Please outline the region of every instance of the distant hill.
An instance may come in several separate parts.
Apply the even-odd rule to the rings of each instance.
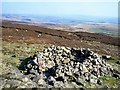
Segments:
[[[67,23],[73,23],[88,22],[100,22],[103,23],[101,22],[106,23],[118,23],[118,18],[110,17],[100,17],[92,16],[78,15],[71,15],[65,16],[67,15],[63,16],[54,16],[40,15],[35,15],[37,16],[33,15],[26,15],[18,14],[20,15],[16,14],[3,14],[2,17],[10,19],[9,18],[19,19],[23,21],[28,21],[28,22],[32,21],[41,22],[45,22],[60,23],[64,23],[62,24]]]

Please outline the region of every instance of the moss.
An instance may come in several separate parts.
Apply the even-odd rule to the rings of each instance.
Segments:
[[[20,66],[20,61],[23,60],[24,60],[29,57],[33,55],[36,51],[39,51],[43,49],[45,45],[46,46],[50,46],[49,45],[39,44],[29,44],[23,43],[11,42],[3,41],[2,44],[2,52],[0,54],[0,58],[1,56],[0,61],[0,75],[5,74],[7,74],[7,72],[10,72],[11,67],[16,68],[14,69],[18,69],[19,64]],[[26,53],[28,54],[22,57],[18,57],[17,55],[21,53]]]
[[[118,87],[120,84],[120,79],[115,78],[111,76],[101,76],[100,79],[102,80],[104,87],[106,84],[106,86],[114,88],[114,87]]]
[[[119,85],[120,87],[120,79],[117,79],[111,76],[102,76],[98,78],[101,80],[102,80],[102,85],[100,85],[88,82],[85,82],[85,86],[89,88],[102,88],[106,86],[110,88],[118,88]]]
[[[2,57],[2,61],[1,59],[0,61],[8,63],[14,65],[12,66],[17,66],[19,64],[20,60],[20,59],[24,59],[32,55],[37,51],[39,51],[43,49],[45,45],[39,44],[33,44],[19,43],[15,43],[11,42],[3,41],[2,46],[3,50],[1,55],[0,53],[0,57]],[[15,56],[21,53],[26,53],[29,55],[22,57],[17,57]],[[12,57],[13,56],[15,57]]]
[[[17,66],[19,63],[19,58],[15,58],[10,56],[11,55],[3,55],[2,58],[2,62],[5,63],[10,64],[14,66]]]
[[[116,62],[116,60],[113,62],[109,61],[108,63],[112,66],[114,70],[118,71],[120,74],[120,64],[119,66]]]
[[[93,83],[87,82],[85,82],[85,86],[91,86],[92,84]]]
[[[89,82],[85,82],[85,86],[89,88],[99,88],[99,85],[94,83]]]

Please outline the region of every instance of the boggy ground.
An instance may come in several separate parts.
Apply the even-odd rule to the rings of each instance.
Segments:
[[[12,87],[6,82],[11,82],[8,80],[13,79],[13,82],[15,82],[19,83],[19,81],[14,81],[14,80],[22,78],[14,75],[13,75],[11,79],[11,76],[9,76],[10,71],[11,72],[19,71],[17,67],[20,63],[21,60],[23,60],[31,55],[33,55],[35,51],[39,51],[48,46],[52,44],[62,46],[74,47],[89,48],[95,52],[96,52],[99,54],[112,56],[113,57],[109,60],[107,62],[111,64],[115,70],[120,71],[119,69],[120,65],[116,63],[119,59],[119,55],[118,50],[119,46],[118,39],[117,37],[105,36],[107,35],[93,33],[81,32],[74,32],[74,33],[62,31],[60,30],[54,30],[42,27],[35,26],[29,25],[24,25],[16,23],[12,24],[14,22],[3,22],[2,27],[1,25],[2,31],[2,41],[3,39],[2,46],[2,52],[1,54],[2,58],[1,68],[1,77],[5,76],[4,77],[0,83],[3,87],[8,87],[8,88]],[[113,87],[114,88],[119,86],[120,80],[107,76],[109,77],[102,77],[102,80],[103,78],[105,84],[104,85],[109,87]],[[94,88],[99,86],[96,85],[92,85],[91,83],[87,83],[88,86]],[[3,83],[4,81],[4,85]]]

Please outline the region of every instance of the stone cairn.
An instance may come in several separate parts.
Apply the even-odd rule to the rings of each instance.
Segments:
[[[95,53],[89,49],[81,48],[72,48],[61,46],[57,46],[53,45],[49,47],[43,49],[43,51],[37,51],[31,58],[26,65],[25,69],[29,75],[30,74],[32,73],[36,75],[40,75],[41,79],[41,80],[38,81],[38,83],[45,84],[56,87],[63,86],[63,87],[69,85],[68,87],[70,87],[72,85],[68,83],[71,83],[78,86],[84,86],[85,82],[89,82],[101,85],[102,83],[102,81],[98,78],[101,76],[109,75],[112,76],[116,75],[117,78],[119,78],[119,75],[115,74],[113,69],[111,65],[107,63],[106,62],[106,61],[102,56]],[[105,58],[111,58],[109,57],[105,56],[107,57]]]

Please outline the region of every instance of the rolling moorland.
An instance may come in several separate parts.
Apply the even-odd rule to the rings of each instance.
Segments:
[[[120,37],[107,35],[107,34],[88,32],[78,31],[62,30],[58,28],[57,29],[52,27],[44,26],[38,26],[22,23],[20,23],[16,21],[9,21],[3,20],[1,25],[0,27],[2,31],[2,51],[1,55],[2,59],[0,64],[1,68],[0,73],[0,82],[1,86],[0,88],[30,88],[35,87],[39,88],[44,87],[50,87],[69,88],[71,85],[71,88],[84,88],[82,89],[91,88],[118,88],[120,85],[120,74],[119,70],[120,66],[119,53],[120,43],[118,43]],[[99,66],[105,68],[111,66],[109,71],[105,71],[99,76],[94,75],[91,71],[89,75],[93,75],[96,78],[84,79],[88,77],[89,76],[84,75],[84,73],[88,73],[89,68],[85,69],[88,66],[85,66],[84,70],[82,70],[78,72],[83,72],[83,76],[78,74],[77,73],[78,77],[71,72],[73,74],[61,75],[61,73],[57,73],[57,71],[62,72],[61,70],[55,69],[56,70],[56,75],[51,75],[52,70],[49,68],[57,65],[52,65],[49,67],[44,66],[38,70],[42,71],[41,72],[41,73],[48,73],[48,75],[48,76],[41,78],[43,74],[38,75],[38,72],[34,71],[32,72],[35,74],[31,74],[29,71],[26,75],[26,69],[28,70],[28,68],[23,68],[23,69],[19,68],[20,65],[31,65],[31,63],[29,64],[30,63],[25,64],[24,60],[25,61],[27,61],[27,57],[29,60],[31,55],[32,57],[35,53],[37,51],[43,52],[41,61],[44,57],[45,59],[51,56],[47,56],[46,53],[52,54],[52,56],[55,56],[55,60],[51,61],[57,62],[57,60],[55,54],[57,53],[59,54],[58,50],[62,50],[62,53],[66,53],[64,51],[71,53],[73,57],[74,59],[71,57],[65,59],[56,64],[59,66],[61,65],[62,67],[63,68],[68,66],[68,68],[73,68],[70,70],[74,70],[74,69],[71,64],[66,64],[71,62],[73,59],[73,63],[76,64],[76,60],[75,63],[74,60],[75,58],[80,59],[79,55],[76,53],[82,53],[84,50],[79,51],[79,48],[86,48],[85,51],[86,49],[87,54],[84,53],[82,57],[83,57],[90,53],[88,53],[90,51],[98,54],[98,59],[101,55],[103,59],[99,59],[104,62],[101,62],[104,66],[97,65]],[[92,68],[97,67],[96,63],[94,66],[93,62],[88,60],[92,64]],[[51,70],[49,73],[47,72],[45,68],[47,68]],[[77,61],[79,66],[80,68],[81,62]],[[82,62],[82,65],[86,65],[85,62]],[[50,53],[49,48],[53,49]],[[75,50],[76,55],[72,54]],[[46,66],[48,63],[49,59],[46,62]],[[111,74],[107,74],[103,73],[107,72]],[[78,78],[84,78],[79,80]],[[95,80],[99,80],[99,83],[98,81],[96,82]],[[87,50],[88,47],[90,50]],[[94,55],[92,56],[90,57],[94,57]],[[86,72],[82,71],[86,70]],[[58,77],[54,77],[58,75]],[[100,72],[99,70],[96,71]],[[54,51],[56,52],[51,52]]]

